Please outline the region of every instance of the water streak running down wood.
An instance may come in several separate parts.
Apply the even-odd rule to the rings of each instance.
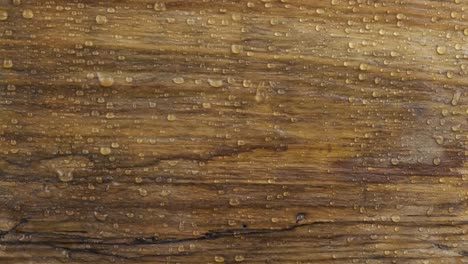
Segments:
[[[468,168],[467,157],[468,77],[468,2],[464,0],[380,0],[92,0],[0,0],[0,264],[108,263],[421,263],[468,263]]]

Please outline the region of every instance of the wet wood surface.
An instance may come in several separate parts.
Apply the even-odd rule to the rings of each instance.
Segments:
[[[114,0],[102,1],[80,0],[0,0],[0,263],[410,263],[468,263],[468,213],[467,126],[468,2],[464,0],[437,1],[309,0],[166,0]]]

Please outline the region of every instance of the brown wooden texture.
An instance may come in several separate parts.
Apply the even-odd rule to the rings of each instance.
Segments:
[[[468,211],[467,128],[468,2],[464,0],[437,1],[421,0],[255,0],[247,1],[169,0],[165,1],[143,0],[0,0],[0,263],[417,263],[468,263]]]

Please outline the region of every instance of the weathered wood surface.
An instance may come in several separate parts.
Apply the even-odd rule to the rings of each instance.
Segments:
[[[0,263],[397,263],[466,263],[468,256],[468,176],[466,156],[467,128],[468,1],[462,0],[439,1],[291,0],[212,1],[204,0],[110,0],[106,1],[82,0],[0,0],[0,246]]]

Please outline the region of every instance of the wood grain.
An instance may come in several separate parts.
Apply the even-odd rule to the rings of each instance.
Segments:
[[[468,63],[468,2],[464,0],[380,0],[217,0],[98,0],[0,0],[0,263],[424,263],[468,263],[467,67]]]

